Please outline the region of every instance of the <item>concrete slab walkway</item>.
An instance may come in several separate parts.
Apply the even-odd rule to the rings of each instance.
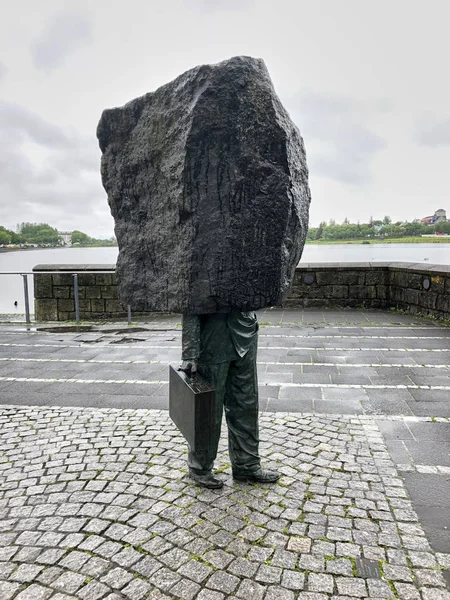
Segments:
[[[266,466],[279,469],[284,474],[276,486],[249,485],[232,481],[224,431],[217,468],[226,485],[219,491],[200,490],[187,478],[184,443],[167,414],[167,367],[179,361],[180,329],[177,317],[152,319],[131,329],[122,324],[102,325],[90,331],[36,331],[9,324],[0,327],[0,598],[26,600],[144,600],[167,598],[211,600],[231,598],[327,600],[333,598],[449,599],[450,547],[448,494],[450,426],[450,329],[431,321],[382,311],[265,311],[260,317],[261,452]]]

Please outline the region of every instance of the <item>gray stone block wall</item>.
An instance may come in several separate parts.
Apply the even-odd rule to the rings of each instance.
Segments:
[[[283,305],[287,307],[351,307],[384,308],[388,306],[388,270],[384,267],[374,267],[367,263],[346,263],[342,264],[336,263],[306,263],[297,268],[292,287]]]
[[[287,307],[329,307],[397,308],[415,314],[431,315],[441,319],[450,319],[450,265],[432,265],[401,263],[304,263],[297,268],[292,287],[284,304]]]
[[[117,289],[115,271],[115,265],[108,264],[100,265],[39,265],[34,268],[35,308],[35,320],[40,321],[58,321],[75,320],[74,278],[70,271],[78,272],[79,300],[80,316],[81,320],[121,318],[127,316],[127,308],[117,300]],[[69,273],[59,273],[55,271],[69,271]],[[104,274],[100,271],[111,271]]]
[[[450,266],[401,263],[305,263],[297,267],[291,288],[283,306],[287,307],[324,308],[344,307],[387,308],[393,307],[415,314],[431,315],[441,319],[450,319]],[[80,314],[81,320],[123,318],[127,313],[127,307],[120,303],[117,296],[115,265],[39,265],[34,268],[35,292],[35,316],[37,321],[62,321],[75,319],[74,285],[72,271],[78,271]]]

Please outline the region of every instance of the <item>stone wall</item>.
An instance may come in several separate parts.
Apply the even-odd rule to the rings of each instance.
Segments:
[[[415,314],[432,315],[442,319],[450,319],[450,266],[402,263],[362,263],[304,263],[297,268],[292,287],[283,306],[290,307],[303,307],[332,308],[336,307],[397,308]],[[62,321],[75,319],[74,287],[72,275],[66,272],[78,271],[80,314],[82,320],[126,317],[127,308],[118,301],[114,265],[39,265],[33,269],[35,284],[35,318],[40,321],[47,320]]]
[[[116,318],[126,317],[128,308],[117,300],[117,290],[114,264],[89,265],[64,265],[39,265],[33,268],[34,277],[35,317],[36,321],[58,321],[75,320],[74,279],[71,271],[78,272],[79,300],[80,316],[81,320]]]
[[[404,263],[400,262],[382,263],[362,263],[303,263],[297,268],[293,284],[284,306],[289,307],[329,307],[397,308],[413,314],[431,315],[443,319],[450,319],[450,265],[430,265],[422,263]]]

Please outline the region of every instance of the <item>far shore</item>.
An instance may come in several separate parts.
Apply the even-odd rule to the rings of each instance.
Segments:
[[[388,238],[382,239],[378,238],[362,239],[325,240],[321,239],[317,240],[307,240],[306,245],[358,245],[381,244],[441,244],[450,243],[450,236],[437,236],[435,237],[416,237]],[[41,250],[69,249],[88,248],[117,248],[117,246],[96,246],[62,246],[30,248],[6,248],[0,247],[0,253],[10,252]]]
[[[37,250],[44,250],[67,249],[90,248],[117,248],[117,246],[109,246],[107,245],[103,246],[95,245],[90,246],[63,246],[41,247],[32,247],[22,248],[18,247],[12,248],[4,248],[0,247],[0,253],[5,252],[30,251]]]
[[[0,248],[0,253],[5,252],[29,251],[36,250],[51,250],[59,248],[60,247],[53,247],[47,248],[37,247],[39,248],[32,247],[22,248],[18,247],[16,248]]]
[[[378,238],[362,239],[332,240],[325,240],[321,239],[317,240],[307,240],[305,244],[312,245],[343,245],[354,244],[352,245],[362,244],[366,245],[371,244],[400,244],[427,243],[425,244],[434,243],[432,244],[441,243],[450,243],[450,236],[447,237],[443,236],[437,236],[435,237],[416,237],[388,238],[382,239]]]

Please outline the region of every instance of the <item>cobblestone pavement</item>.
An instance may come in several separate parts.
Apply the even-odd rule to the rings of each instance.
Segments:
[[[264,414],[261,418],[261,451],[265,466],[279,469],[283,475],[278,485],[260,486],[233,482],[223,437],[217,466],[226,484],[221,491],[207,491],[196,488],[186,476],[185,444],[165,411],[11,406],[0,408],[0,517],[0,598],[23,600],[143,600],[171,598],[218,600],[232,597],[256,600],[316,600],[360,598],[398,598],[406,600],[449,600],[444,574],[450,567],[450,554],[433,553],[377,426],[372,416],[320,416],[280,413]]]

